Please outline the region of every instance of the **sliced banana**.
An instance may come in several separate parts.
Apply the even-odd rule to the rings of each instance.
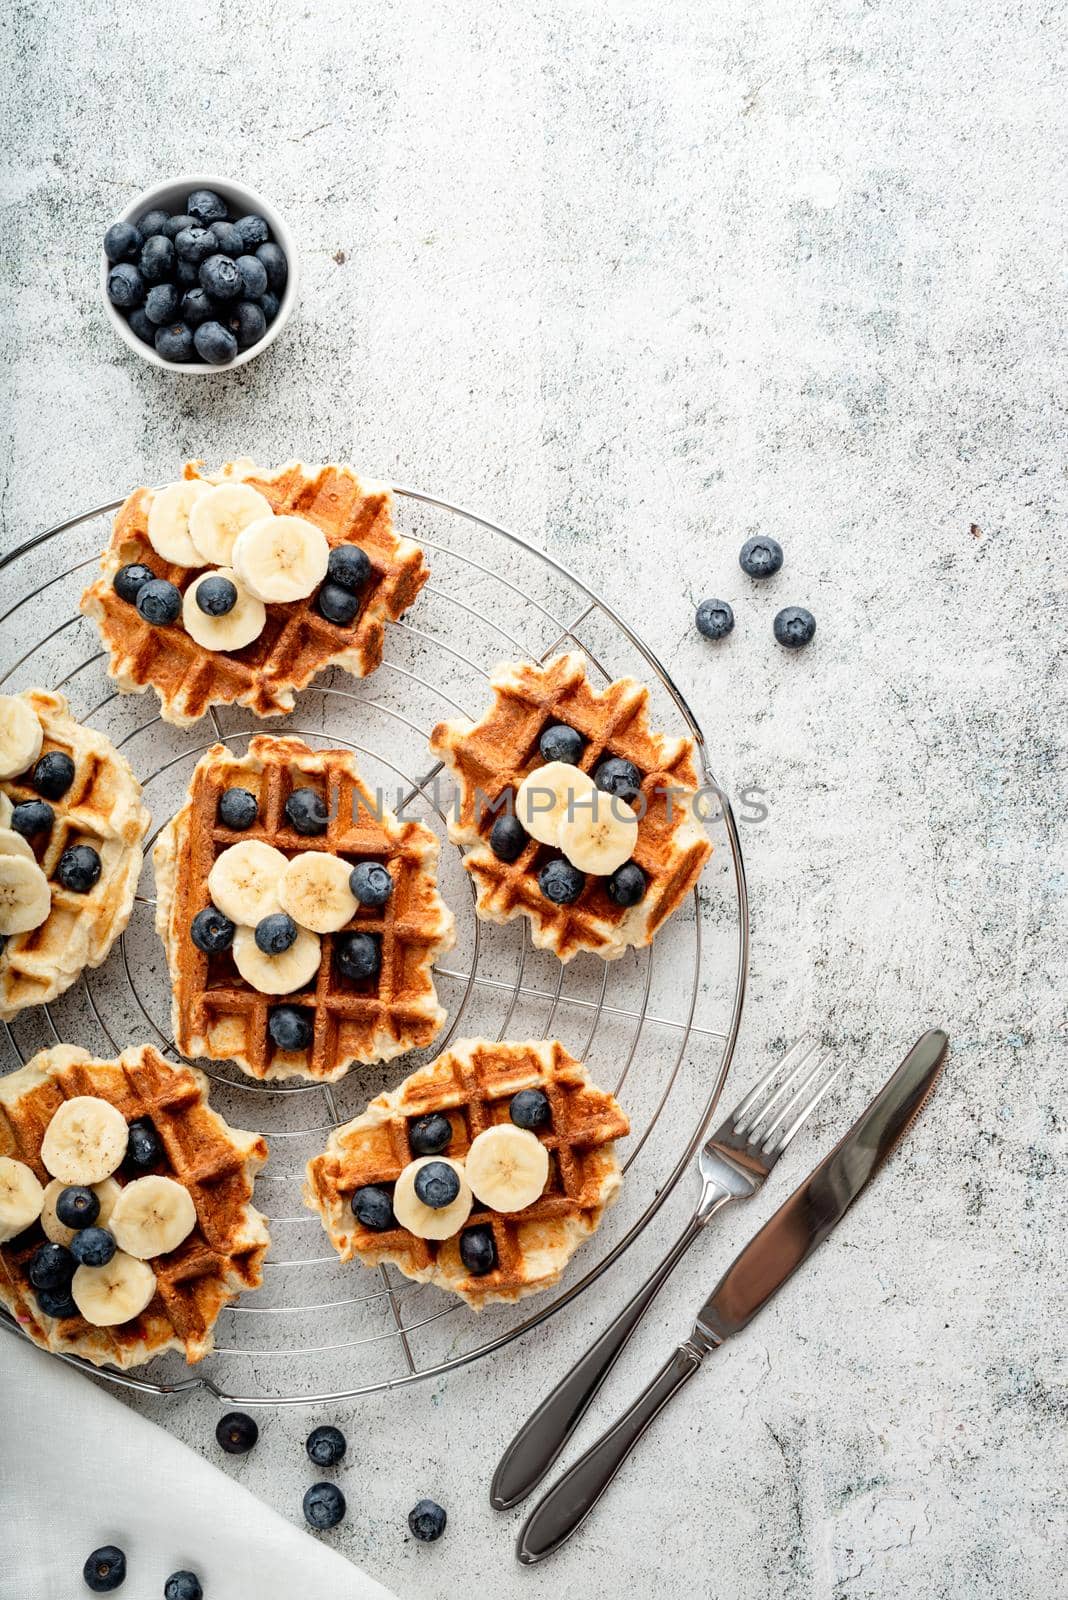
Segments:
[[[507,1213],[521,1211],[540,1197],[544,1190],[549,1170],[548,1151],[532,1132],[522,1129],[510,1122],[491,1126],[475,1137],[467,1153],[465,1164],[467,1180],[479,1201],[490,1209]]]
[[[414,1160],[403,1170],[396,1182],[393,1198],[393,1210],[397,1221],[416,1237],[433,1240],[449,1238],[462,1228],[472,1210],[473,1196],[462,1163],[438,1156]],[[430,1161],[442,1161],[456,1172],[460,1181],[460,1189],[456,1198],[446,1207],[434,1208],[425,1205],[417,1196],[414,1186],[416,1174]]]
[[[14,777],[24,772],[38,759],[43,741],[43,730],[39,720],[28,703],[19,696],[0,695],[0,779]]]
[[[638,836],[638,817],[628,804],[619,798],[597,790],[596,808],[593,812],[578,808],[571,820],[562,820],[556,841],[569,861],[582,872],[608,876],[633,855]]]
[[[516,794],[515,811],[518,820],[534,839],[543,844],[556,845],[561,824],[570,812],[575,818],[592,816],[593,797],[598,793],[591,776],[572,764],[554,761],[535,769],[522,781]]]
[[[47,918],[51,909],[51,891],[47,877],[33,858],[31,850],[29,860],[21,853],[0,853],[0,935],[24,933],[39,927]]]
[[[41,1215],[45,1191],[32,1169],[24,1163],[13,1158],[5,1156],[0,1158],[0,1243],[13,1239]]]
[[[120,1249],[104,1267],[79,1266],[74,1274],[71,1285],[72,1297],[83,1318],[94,1326],[109,1327],[130,1321],[146,1309],[156,1293],[156,1279],[152,1268],[144,1261],[135,1258]]]
[[[68,1246],[76,1231],[61,1223],[56,1214],[56,1202],[68,1184],[59,1179],[52,1179],[44,1189],[44,1198],[40,1218],[42,1228],[46,1236],[51,1242]],[[90,1186],[100,1204],[95,1226],[106,1227],[116,1201],[122,1190],[112,1177]]]
[[[202,647],[215,651],[235,651],[254,641],[262,631],[266,620],[266,611],[262,602],[247,591],[231,568],[222,568],[200,574],[186,590],[183,599],[182,619],[186,632]],[[217,616],[206,614],[196,602],[196,591],[201,583],[214,575],[233,582],[237,590],[237,600],[230,612]]]
[[[211,487],[196,499],[189,513],[188,526],[190,538],[204,562],[225,566],[231,563],[233,544],[238,534],[252,522],[273,516],[272,506],[261,493],[246,483],[224,483]]]
[[[55,1112],[45,1132],[41,1147],[41,1160],[49,1173],[67,1184],[93,1185],[108,1177],[117,1170],[126,1153],[128,1134],[126,1119],[116,1107],[104,1099],[93,1096],[76,1096],[62,1103]]]
[[[343,860],[326,852],[306,851],[291,858],[279,886],[279,896],[282,908],[301,926],[319,934],[339,931],[356,915],[357,901],[350,888],[351,865]]]
[[[24,836],[7,827],[0,827],[0,855],[16,855],[32,861],[36,860],[33,850]]]
[[[199,568],[207,563],[193,542],[190,532],[190,514],[196,502],[211,491],[211,485],[196,479],[177,481],[154,493],[149,508],[147,520],[147,535],[152,548],[166,561],[186,568]]]
[[[8,830],[13,816],[13,805],[8,795],[0,789],[0,830]]]
[[[195,1227],[197,1218],[194,1202],[188,1190],[174,1179],[161,1175],[151,1175],[131,1181],[122,1188],[111,1213],[109,1227],[120,1249],[141,1260],[168,1253],[177,1248]]]
[[[278,955],[265,954],[256,944],[254,928],[240,926],[235,933],[232,949],[234,961],[240,975],[258,992],[266,994],[288,994],[305,987],[312,981],[319,969],[321,949],[319,935],[298,927],[297,938],[289,949]]]
[[[208,875],[208,890],[214,905],[235,923],[253,926],[266,916],[281,909],[278,893],[279,884],[289,862],[282,852],[260,840],[244,840],[224,850],[215,861]]]
[[[249,523],[238,535],[232,547],[232,564],[245,587],[260,600],[272,603],[295,601],[309,596],[326,576],[329,553],[326,537],[318,526],[300,517],[291,515],[272,516]]]

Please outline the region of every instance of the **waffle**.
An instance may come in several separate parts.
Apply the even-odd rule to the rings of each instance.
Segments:
[[[41,1313],[27,1275],[30,1259],[44,1236],[38,1223],[0,1248],[0,1300],[34,1342],[55,1352],[80,1356],[95,1364],[129,1369],[167,1350],[180,1350],[192,1364],[212,1350],[214,1325],[221,1310],[243,1289],[259,1287],[269,1239],[265,1219],[251,1204],[254,1176],[267,1159],[267,1145],[260,1136],[231,1128],[208,1104],[207,1079],[194,1068],[169,1064],[151,1045],[130,1048],[116,1060],[95,1060],[84,1050],[62,1045],[39,1053],[23,1069],[0,1079],[0,1153],[27,1163],[45,1185],[50,1180],[40,1158],[43,1135],[62,1100],[86,1094],[109,1100],[130,1121],[148,1116],[155,1126],[166,1152],[157,1170],[183,1184],[194,1199],[198,1224],[177,1249],[150,1261],[157,1278],[157,1293],[142,1314],[112,1328],[95,1327],[79,1316],[56,1319]],[[122,1184],[122,1167],[114,1176]]]
[[[372,815],[373,799],[360,777],[353,755],[339,749],[314,752],[300,740],[263,735],[251,739],[248,754],[240,760],[220,744],[210,748],[194,770],[187,803],[162,831],[154,850],[157,890],[157,928],[167,949],[173,994],[173,1030],[179,1050],[185,1055],[233,1059],[251,1076],[261,1079],[302,1077],[325,1082],[341,1077],[351,1064],[384,1061],[430,1043],[446,1018],[433,984],[432,964],[454,942],[454,919],[436,890],[437,838],[417,821],[400,822],[383,805],[381,821]],[[383,908],[360,907],[344,931],[372,932],[382,938],[379,978],[356,983],[339,973],[331,956],[336,935],[322,934],[319,976],[304,990],[285,996],[262,995],[240,977],[229,952],[209,957],[195,947],[188,933],[193,917],[210,902],[206,881],[215,858],[226,848],[244,839],[262,839],[289,856],[315,848],[355,860],[372,858],[388,865],[396,888]],[[292,788],[317,787],[329,804],[331,818],[327,832],[318,838],[300,835],[289,826],[283,808]],[[313,1043],[304,1051],[279,1051],[268,1034],[269,1011],[280,1003],[314,1010]],[[241,833],[227,829],[216,819],[219,794],[234,784],[252,790],[259,802],[259,821]]]
[[[555,1040],[524,1043],[465,1040],[454,1045],[395,1089],[374,1099],[362,1114],[330,1135],[325,1152],[308,1163],[304,1198],[317,1213],[342,1261],[358,1257],[366,1267],[390,1262],[408,1277],[453,1291],[478,1311],[491,1302],[514,1302],[556,1284],[579,1244],[599,1226],[605,1207],[615,1199],[623,1179],[612,1142],[630,1131],[627,1117],[612,1097],[591,1084],[586,1069]],[[491,1226],[499,1264],[485,1276],[470,1276],[459,1257],[459,1235],[441,1242],[419,1239],[402,1227],[373,1233],[358,1222],[350,1209],[353,1192],[368,1184],[391,1185],[413,1157],[408,1135],[409,1120],[437,1111],[448,1115],[454,1134],[446,1155],[461,1162],[475,1136],[486,1128],[509,1119],[508,1103],[516,1091],[540,1087],[551,1102],[552,1121],[538,1136],[549,1149],[549,1179],[543,1195],[525,1210],[508,1215],[475,1207],[463,1228]]]
[[[345,543],[359,545],[371,560],[372,572],[363,592],[361,613],[355,625],[343,628],[320,616],[311,597],[297,602],[267,605],[267,623],[256,641],[229,654],[210,651],[197,644],[181,626],[152,627],[113,591],[113,576],[125,563],[143,563],[182,590],[202,571],[169,564],[153,550],[147,536],[147,516],[153,490],[137,488],[120,507],[98,577],[81,597],[81,610],[96,621],[109,657],[108,673],[124,692],[142,692],[151,685],[159,696],[162,719],[180,726],[190,726],[213,705],[240,704],[264,718],[293,710],[295,690],[303,689],[317,673],[335,664],[362,678],[381,664],[386,621],[396,621],[413,602],[429,575],[421,549],[393,533],[392,496],[387,486],[361,480],[349,466],[308,467],[298,461],[269,472],[244,459],[223,466],[217,474],[205,474],[199,461],[185,464],[184,477],[247,482],[266,497],[276,514],[296,514],[320,526],[332,548]]]
[[[459,789],[458,805],[449,822],[450,838],[465,849],[465,866],[477,885],[476,912],[490,922],[505,923],[521,915],[529,918],[534,945],[554,951],[565,962],[584,949],[614,960],[629,947],[646,945],[693,888],[712,848],[693,808],[698,785],[692,739],[669,739],[649,728],[647,713],[648,690],[629,677],[616,680],[600,693],[588,684],[582,656],[567,653],[544,666],[506,663],[490,674],[495,702],[479,722],[443,722],[432,730],[430,746],[455,775]],[[530,839],[515,863],[504,863],[494,855],[487,838],[501,807],[527,774],[541,764],[537,741],[545,728],[564,722],[581,733],[586,743],[580,766],[589,773],[608,755],[629,759],[640,770],[645,804],[633,857],[647,877],[645,898],[629,909],[615,905],[607,895],[604,878],[588,877],[581,895],[571,905],[556,905],[544,896],[538,884],[539,868],[559,851]]]
[[[0,954],[0,1020],[6,1021],[28,1006],[43,1004],[68,989],[84,968],[100,966],[129,919],[143,859],[141,845],[151,819],[141,802],[141,788],[126,761],[103,735],[74,721],[64,696],[30,689],[22,695],[39,718],[43,731],[42,753],[57,749],[70,755],[76,767],[73,785],[61,799],[48,801],[56,815],[52,831],[43,842],[33,841],[36,858],[51,883],[52,907],[44,923],[30,931],[9,936]],[[88,893],[71,892],[55,880],[55,871],[65,847],[81,843],[91,845],[101,857],[101,876]],[[39,798],[28,773],[0,783],[0,789],[14,805]]]

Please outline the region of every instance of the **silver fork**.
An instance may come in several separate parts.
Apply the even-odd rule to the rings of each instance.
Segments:
[[[682,1256],[714,1215],[731,1203],[754,1196],[842,1069],[823,1074],[830,1054],[800,1039],[737,1105],[704,1144],[697,1160],[703,1188],[693,1216],[658,1266],[602,1334],[528,1418],[502,1456],[491,1484],[490,1503],[500,1511],[520,1502],[542,1480],[566,1444],[648,1308]]]

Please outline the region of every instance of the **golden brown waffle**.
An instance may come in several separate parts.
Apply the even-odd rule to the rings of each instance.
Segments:
[[[96,621],[109,656],[109,674],[126,693],[156,689],[164,720],[186,727],[215,705],[240,703],[262,718],[288,712],[294,707],[294,691],[303,689],[317,673],[334,664],[359,677],[369,675],[381,662],[386,621],[396,621],[413,602],[429,575],[421,549],[392,531],[392,492],[384,485],[362,481],[350,466],[309,467],[297,461],[270,472],[242,459],[223,466],[217,474],[203,473],[199,461],[185,464],[184,477],[247,482],[267,498],[276,514],[295,514],[321,527],[331,548],[350,543],[363,548],[372,565],[356,624],[345,627],[329,622],[315,609],[314,596],[297,602],[268,605],[266,625],[257,639],[242,649],[225,654],[198,645],[181,626],[153,627],[143,621],[135,608],[114,592],[113,575],[127,563],[142,563],[183,590],[202,571],[169,564],[153,550],[146,534],[152,489],[137,488],[120,507],[98,577],[82,596],[80,609]]]
[[[166,945],[173,992],[173,1025],[177,1046],[184,1055],[234,1059],[251,1077],[273,1079],[298,1076],[326,1082],[340,1077],[351,1064],[383,1061],[429,1044],[446,1018],[433,984],[432,963],[454,943],[454,919],[436,889],[438,842],[432,831],[417,821],[401,822],[382,805],[380,820],[351,753],[336,749],[314,752],[299,739],[261,735],[251,739],[247,756],[239,759],[221,744],[211,747],[194,770],[187,802],[161,833],[154,850],[157,890],[157,929]],[[380,937],[381,967],[378,978],[356,982],[339,974],[332,956],[336,935],[322,934],[319,974],[306,989],[284,996],[262,995],[239,976],[230,952],[208,957],[193,944],[188,930],[195,915],[210,903],[207,880],[215,858],[235,842],[263,839],[287,856],[318,849],[350,860],[377,860],[388,866],[396,887],[383,908],[362,907],[342,932],[362,931]],[[269,1010],[280,1004],[300,1006],[314,1013],[313,1041],[304,1051],[279,1051],[268,1035]],[[295,832],[284,815],[284,805],[293,788],[315,787],[330,807],[328,832],[313,838]],[[221,792],[232,785],[250,789],[259,801],[259,820],[239,833],[222,826],[216,814]]]
[[[450,838],[465,848],[465,866],[476,882],[478,915],[502,924],[522,915],[529,918],[534,945],[553,950],[563,962],[585,949],[613,960],[629,947],[646,945],[694,886],[712,848],[693,806],[698,783],[691,738],[670,739],[650,729],[647,712],[648,690],[631,678],[620,678],[598,693],[588,684],[583,657],[568,653],[541,667],[517,663],[503,664],[490,675],[495,702],[479,722],[441,722],[431,733],[431,747],[453,772],[459,787],[459,804],[449,823]],[[635,907],[623,908],[609,900],[604,879],[590,876],[577,901],[559,906],[542,895],[537,872],[560,851],[530,840],[515,863],[498,860],[487,839],[506,798],[541,761],[538,744],[542,731],[554,723],[568,724],[582,734],[586,742],[580,766],[589,773],[607,756],[625,757],[641,772],[644,807],[633,857],[648,879],[645,896]]]
[[[478,1039],[459,1041],[388,1094],[373,1099],[366,1111],[330,1136],[324,1153],[308,1163],[304,1198],[319,1215],[342,1261],[358,1257],[365,1267],[390,1262],[408,1277],[455,1292],[476,1310],[494,1301],[513,1302],[555,1284],[580,1243],[598,1228],[605,1208],[616,1198],[622,1180],[613,1142],[629,1133],[628,1118],[612,1096],[592,1085],[586,1070],[557,1041],[499,1042]],[[493,1229],[498,1265],[485,1276],[471,1276],[459,1257],[459,1234],[444,1241],[423,1240],[401,1227],[385,1232],[368,1231],[352,1214],[351,1195],[368,1184],[391,1186],[413,1158],[409,1137],[409,1121],[438,1111],[448,1117],[454,1131],[446,1156],[461,1163],[473,1139],[486,1128],[509,1120],[509,1101],[516,1092],[539,1087],[551,1102],[551,1124],[537,1134],[549,1152],[549,1175],[543,1196],[521,1212],[505,1214],[475,1207],[461,1231],[483,1224]]]
[[[30,842],[52,889],[51,911],[43,924],[28,932],[9,936],[0,954],[0,1020],[7,1020],[28,1006],[46,1003],[70,987],[84,968],[100,966],[128,922],[142,863],[142,842],[151,820],[141,801],[141,788],[125,759],[103,735],[74,721],[64,696],[31,689],[20,696],[35,712],[43,729],[42,754],[55,749],[69,755],[76,765],[73,785],[61,799],[49,800],[56,817],[48,837]],[[64,889],[54,875],[64,849],[74,844],[90,845],[101,859],[101,878],[87,894]],[[14,805],[39,798],[28,773],[0,782],[0,789]]]
[[[28,1164],[45,1185],[50,1179],[40,1159],[43,1136],[54,1113],[63,1100],[86,1094],[110,1101],[129,1121],[150,1117],[163,1144],[164,1156],[156,1170],[184,1185],[195,1202],[197,1225],[177,1249],[149,1261],[157,1278],[157,1293],[142,1314],[113,1328],[95,1327],[79,1316],[57,1319],[42,1313],[27,1275],[30,1259],[44,1236],[38,1223],[0,1248],[0,1300],[37,1344],[57,1352],[82,1356],[94,1364],[131,1368],[170,1348],[183,1352],[190,1363],[201,1360],[213,1346],[213,1327],[221,1310],[244,1289],[258,1287],[269,1242],[265,1218],[251,1205],[254,1177],[268,1157],[263,1137],[229,1127],[209,1106],[207,1080],[197,1069],[170,1064],[151,1045],[133,1047],[114,1060],[95,1060],[85,1051],[62,1045],[40,1053],[19,1071],[0,1079],[0,1153]],[[121,1167],[115,1181],[125,1181]]]

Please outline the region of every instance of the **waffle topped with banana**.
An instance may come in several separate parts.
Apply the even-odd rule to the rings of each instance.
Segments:
[[[454,920],[437,891],[438,840],[429,828],[414,820],[400,821],[366,788],[352,754],[338,749],[313,751],[299,739],[259,735],[241,759],[221,744],[212,747],[194,769],[187,802],[161,833],[154,850],[157,891],[157,928],[166,946],[172,987],[174,1036],[183,1055],[233,1059],[254,1078],[336,1080],[354,1063],[381,1062],[430,1043],[445,1019],[433,982],[432,963],[454,943]]]
[[[270,471],[240,459],[206,475],[200,462],[186,463],[183,478],[160,489],[138,488],[121,505],[99,575],[82,596],[80,609],[96,621],[109,657],[109,674],[125,692],[157,691],[163,720],[187,727],[214,705],[242,704],[263,718],[293,710],[295,693],[327,666],[340,666],[356,676],[368,676],[381,662],[386,622],[396,621],[413,602],[429,575],[421,549],[393,532],[393,498],[388,486],[361,479],[349,465],[310,467],[298,462]]]
[[[142,842],[151,820],[141,801],[141,788],[127,762],[104,735],[75,721],[63,696],[35,689],[0,698],[0,1020],[7,1021],[28,1006],[46,1003],[68,989],[85,968],[100,966],[129,920],[142,863]]]
[[[599,1227],[605,1207],[617,1197],[622,1178],[614,1143],[629,1132],[628,1118],[612,1096],[592,1085],[587,1070],[556,1041],[503,1042],[474,1039],[457,1042],[394,1089],[375,1098],[361,1115],[332,1133],[322,1154],[308,1163],[304,1201],[317,1212],[342,1261],[358,1259],[367,1267],[391,1263],[408,1277],[453,1292],[477,1310],[492,1302],[513,1302],[554,1285],[578,1246]]]
[[[269,1240],[265,1219],[252,1204],[254,1178],[269,1154],[262,1136],[232,1128],[209,1106],[207,1080],[197,1069],[168,1062],[151,1046],[132,1047],[116,1060],[96,1060],[86,1051],[61,1044],[36,1056],[24,1068],[0,1079],[0,1301],[34,1342],[54,1351],[83,1357],[95,1364],[129,1368],[172,1348],[194,1363],[210,1352],[217,1315],[242,1289],[258,1287]]]
[[[618,679],[599,692],[590,686],[582,656],[570,652],[542,666],[509,662],[491,673],[494,703],[479,722],[446,721],[433,728],[431,746],[456,777],[460,795],[449,824],[450,838],[465,849],[464,865],[476,883],[478,915],[497,923],[528,917],[534,945],[552,950],[565,962],[584,949],[613,960],[630,947],[646,946],[694,887],[712,848],[697,813],[698,780],[692,739],[666,737],[648,725],[648,689],[629,677]]]

